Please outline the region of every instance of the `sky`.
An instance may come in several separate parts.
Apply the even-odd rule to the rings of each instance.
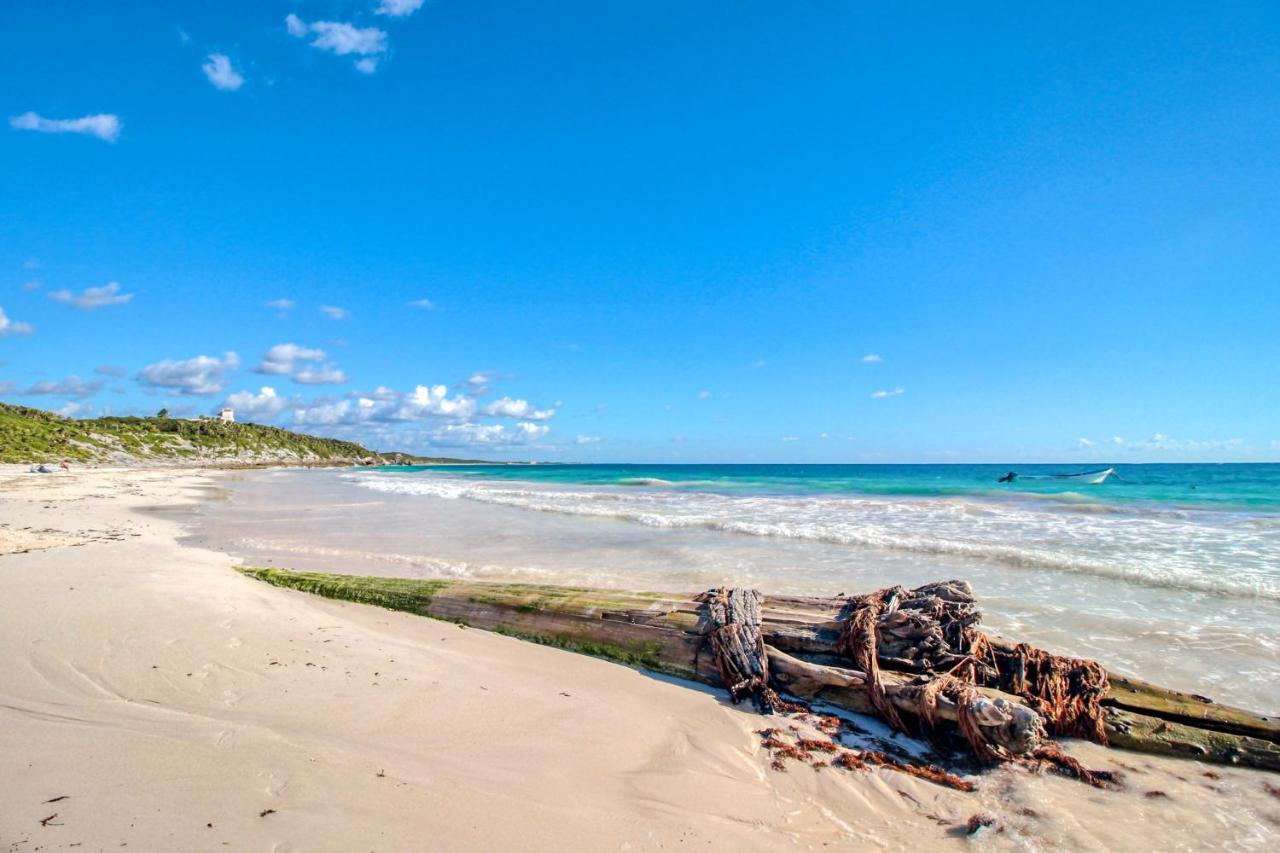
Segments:
[[[0,21],[9,35],[0,68],[0,399],[83,417],[110,414],[204,415],[232,405],[238,418],[360,440],[377,449],[502,459],[659,462],[1280,461],[1280,5],[1271,2],[1040,4],[295,0],[123,4],[101,0],[5,2]]]

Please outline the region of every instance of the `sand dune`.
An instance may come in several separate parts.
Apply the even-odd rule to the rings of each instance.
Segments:
[[[235,574],[229,555],[179,544],[182,510],[205,497],[213,475],[167,471],[83,471],[43,477],[9,472],[0,487],[0,779],[0,849],[267,850],[559,850],[925,848],[967,844],[961,826],[975,812],[990,812],[1000,821],[984,838],[999,848],[1170,849],[1234,840],[1240,849],[1274,847],[1280,834],[1280,802],[1266,794],[1262,774],[1226,770],[1210,780],[1199,765],[1125,756],[1133,783],[1123,792],[1101,792],[1067,781],[1004,768],[983,777],[977,794],[962,794],[885,771],[771,770],[754,731],[766,723],[709,691],[665,681],[613,664],[408,615],[331,602],[261,585]],[[1082,749],[1089,762],[1113,767],[1100,749]]]

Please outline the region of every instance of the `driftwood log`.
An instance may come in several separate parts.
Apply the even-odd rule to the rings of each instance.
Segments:
[[[846,710],[884,717],[875,705],[865,669],[856,668],[841,646],[859,598],[760,596],[758,624],[751,624],[750,590],[716,590],[696,596],[556,586],[353,576],[246,567],[241,573],[265,582],[329,597],[410,612],[601,657],[661,673],[720,686],[759,700],[760,690],[773,687],[806,699],[819,699]],[[1026,660],[1025,647],[975,631],[979,619],[968,585],[953,581],[909,591],[885,590],[874,623],[879,680],[886,700],[912,720],[930,719],[944,727],[966,717],[990,742],[1015,755],[1030,754],[1041,747],[1054,722],[1050,701],[983,685],[981,676],[958,705],[947,693],[928,688],[932,675],[968,665],[977,670],[1003,660]],[[1280,724],[1277,719],[1221,705],[1199,696],[1172,691],[1100,669],[1099,720],[1102,740],[1115,748],[1280,771]],[[949,614],[934,622],[924,617],[940,598]],[[726,645],[727,657],[712,646]]]

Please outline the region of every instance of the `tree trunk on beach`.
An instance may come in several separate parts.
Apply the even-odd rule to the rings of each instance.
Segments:
[[[240,572],[268,583],[324,596],[414,613],[605,658],[657,672],[729,688],[744,686],[758,666],[747,659],[756,634],[733,628],[733,684],[725,684],[708,634],[741,619],[741,600],[719,599],[719,620],[708,617],[715,607],[703,596],[617,591],[575,587],[353,576],[248,568]],[[1277,720],[1107,672],[1107,689],[1101,700],[1106,742],[1116,748],[1280,771],[1280,724]],[[1044,735],[1039,702],[988,687],[976,687],[962,710],[949,696],[922,688],[918,673],[931,671],[924,663],[955,663],[946,643],[937,643],[936,630],[906,607],[882,614],[877,624],[879,679],[891,706],[914,717],[939,720],[954,730],[961,714],[994,743],[1019,756],[1037,749]],[[759,605],[758,636],[767,660],[767,680],[783,691],[860,713],[882,715],[874,706],[866,675],[839,651],[850,599],[762,595]],[[997,655],[1024,649],[1005,640],[981,635]]]

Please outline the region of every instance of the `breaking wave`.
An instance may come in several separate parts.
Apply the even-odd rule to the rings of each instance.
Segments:
[[[1120,510],[1089,503],[1071,506],[1040,502],[941,497],[921,498],[731,495],[663,488],[667,482],[653,478],[633,478],[629,488],[570,488],[465,479],[433,474],[363,473],[349,476],[362,487],[382,492],[456,500],[461,499],[531,511],[616,520],[661,529],[699,529],[749,536],[811,541],[843,546],[990,561],[1015,568],[1079,573],[1144,585],[1222,595],[1280,600],[1280,530],[1234,514],[1152,510]]]

